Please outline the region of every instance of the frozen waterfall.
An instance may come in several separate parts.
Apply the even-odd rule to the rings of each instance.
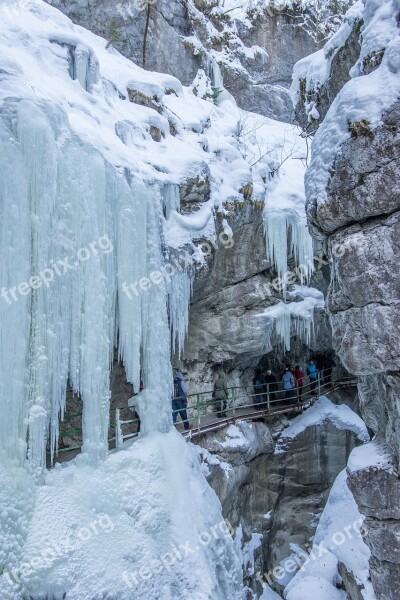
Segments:
[[[3,325],[0,352],[2,397],[7,404],[7,418],[0,421],[0,445],[12,455],[24,459],[26,438],[29,461],[38,475],[44,465],[49,426],[52,457],[57,449],[59,420],[64,416],[67,380],[83,401],[84,450],[94,459],[104,458],[108,449],[109,402],[110,398],[109,377],[114,345],[118,346],[130,382],[138,390],[141,378],[153,399],[148,405],[146,423],[149,430],[166,432],[171,426],[170,401],[172,376],[170,361],[170,333],[168,329],[168,296],[174,338],[183,343],[187,327],[188,300],[191,289],[191,277],[186,268],[171,278],[161,278],[152,284],[152,274],[163,272],[165,258],[162,242],[163,208],[167,201],[159,187],[128,177],[105,161],[97,151],[79,141],[69,132],[66,114],[48,103],[40,107],[29,101],[8,100],[4,105],[1,116],[0,132],[3,151],[0,158],[0,182],[3,201],[1,219],[1,280],[3,285],[0,314]],[[137,294],[124,292],[122,287],[144,279],[146,289]],[[177,302],[183,297],[187,309]]]

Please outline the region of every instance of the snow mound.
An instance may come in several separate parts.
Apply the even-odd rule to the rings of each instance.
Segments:
[[[293,420],[288,428],[283,431],[278,441],[279,446],[283,445],[288,441],[298,436],[309,427],[322,424],[329,421],[337,428],[343,430],[348,430],[354,432],[362,443],[369,442],[370,438],[366,425],[360,417],[346,405],[335,405],[326,397],[322,396],[315,404]]]
[[[23,589],[35,597],[60,598],[64,597],[82,600],[105,597],[123,600],[134,598],[158,598],[160,593],[165,600],[188,599],[240,599],[241,569],[229,528],[220,515],[220,503],[201,473],[197,454],[175,430],[165,435],[153,434],[141,439],[126,449],[112,455],[96,470],[82,459],[49,472],[44,485],[37,492],[35,507],[21,561],[13,576],[20,576]],[[7,597],[9,579],[3,575],[0,582],[1,598]],[[11,573],[13,565],[7,566]]]
[[[388,449],[387,450],[380,444],[374,440],[369,443],[354,449],[350,455],[347,468],[349,472],[353,472],[370,468],[374,468],[389,470],[394,470],[393,462]]]

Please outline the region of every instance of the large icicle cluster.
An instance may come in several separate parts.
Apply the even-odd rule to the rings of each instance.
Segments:
[[[138,389],[141,378],[158,399],[149,406],[153,430],[166,431],[170,423],[168,402],[171,378],[166,283],[151,286],[148,292],[129,297],[122,291],[123,282],[135,282],[164,267],[161,243],[162,207],[160,191],[157,186],[131,181],[109,164],[91,147],[74,139],[69,129],[66,115],[49,104],[39,107],[29,101],[8,100],[4,103],[1,112],[1,126],[4,167],[1,171],[2,196],[7,200],[3,205],[2,220],[5,235],[1,239],[3,290],[9,290],[42,274],[45,283],[33,280],[26,295],[18,295],[15,302],[9,291],[0,304],[2,323],[11,328],[0,355],[3,396],[10,405],[9,420],[1,420],[1,443],[4,448],[13,440],[29,440],[29,459],[36,470],[45,464],[48,418],[51,424],[51,446],[53,453],[57,444],[59,419],[64,414],[67,379],[83,401],[84,450],[98,457],[104,457],[108,447],[109,377],[114,345],[119,334],[120,356],[125,365],[129,381]],[[20,345],[14,349],[4,346],[13,337]],[[64,273],[62,262],[67,256],[69,269]],[[6,366],[12,356],[13,366]]]
[[[290,271],[294,267],[302,283],[308,283],[314,270],[313,251],[313,241],[308,229],[305,208],[304,174],[305,170],[303,146],[299,139],[294,138],[291,148],[285,150],[284,143],[275,154],[275,161],[277,165],[277,172],[267,189],[264,208],[264,227],[266,239],[267,254],[269,259],[276,270],[285,298],[287,287],[287,276],[289,269],[289,259],[295,264],[290,266]]]

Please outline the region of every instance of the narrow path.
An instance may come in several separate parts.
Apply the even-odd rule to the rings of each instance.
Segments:
[[[246,421],[255,421],[266,420],[279,415],[296,416],[310,406],[320,397],[331,393],[338,389],[357,386],[357,380],[349,377],[341,377],[331,382],[322,385],[320,381],[314,391],[310,383],[304,386],[301,400],[298,396],[293,399],[291,405],[282,395],[282,391],[277,391],[266,394],[257,394],[238,388],[229,388],[228,406],[225,412],[226,417],[219,418],[216,411],[218,402],[212,399],[212,391],[188,395],[189,405],[187,410],[191,427],[189,431],[185,430],[181,420],[176,425],[177,430],[188,439],[205,436],[209,433],[225,428],[239,420]],[[124,441],[132,440],[138,438],[139,434],[137,430],[140,422],[137,418],[119,422],[119,434],[116,435],[117,425],[110,424],[112,433],[109,439],[109,450],[121,449]],[[54,461],[62,463],[69,461],[76,457],[82,449],[78,445],[70,448],[61,449]],[[125,435],[121,432],[127,428],[133,428],[135,432],[131,431]],[[252,404],[240,404],[243,399],[252,401]],[[48,457],[48,468],[52,466]],[[73,431],[82,433],[80,429]]]
[[[312,405],[318,399],[322,396],[326,396],[337,390],[356,386],[358,381],[351,379],[343,379],[327,386],[322,386],[317,390],[315,395],[305,394],[303,400],[290,405],[285,399],[280,399],[272,401],[268,404],[255,404],[238,407],[227,408],[226,412],[227,417],[218,418],[214,411],[201,415],[200,422],[194,423],[191,421],[193,428],[189,431],[185,431],[182,423],[177,424],[177,429],[187,438],[192,438],[207,435],[208,433],[222,429],[239,420],[244,421],[256,421],[263,420],[280,415],[289,415],[296,416]]]

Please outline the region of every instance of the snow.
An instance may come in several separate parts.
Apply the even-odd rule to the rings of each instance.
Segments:
[[[195,444],[194,448],[198,453],[200,457],[201,461],[201,468],[203,473],[205,477],[209,477],[211,473],[209,466],[219,466],[226,475],[231,471],[232,467],[230,464],[222,460],[216,455],[211,453],[206,449],[196,445]]]
[[[190,243],[195,239],[212,239],[215,235],[215,224],[213,215],[214,204],[212,200],[203,204],[197,212],[183,215],[175,210],[171,214],[165,225],[165,234],[168,245],[173,248],[180,248]]]
[[[345,592],[337,589],[322,577],[306,577],[296,584],[296,588],[291,589],[285,596],[285,600],[303,600],[306,598],[313,598],[313,600],[346,600],[347,596]]]
[[[235,425],[229,425],[226,431],[226,437],[225,441],[219,443],[221,447],[225,449],[246,450],[249,445],[249,441],[247,437],[239,427]]]
[[[315,308],[322,309],[325,307],[325,303],[324,294],[320,291],[315,288],[313,288],[306,286],[296,284],[292,286],[291,290],[287,292],[289,298],[300,296],[304,299],[311,298],[317,301],[315,307]]]
[[[367,444],[356,448],[351,453],[348,463],[348,471],[353,472],[370,468],[375,468],[389,470],[393,470],[394,468],[390,455],[389,450],[375,440],[374,440]]]
[[[318,525],[313,542],[313,548],[307,561],[284,590],[286,600],[301,600],[312,595],[317,600],[346,598],[335,586],[341,582],[337,567],[339,562],[343,563],[349,572],[352,572],[357,583],[361,588],[361,594],[364,600],[376,600],[369,577],[369,566],[370,550],[363,540],[364,531],[363,526],[364,517],[359,513],[356,503],[347,485],[347,474],[345,469],[338,476],[331,490],[329,498]]]
[[[328,421],[333,424],[336,428],[343,430],[348,430],[354,432],[360,441],[364,443],[369,442],[370,438],[364,422],[359,416],[346,405],[335,405],[326,396],[321,396],[312,407],[309,408],[303,413],[292,420],[290,426],[283,431],[279,439],[279,445],[298,436],[309,427],[322,424]]]
[[[125,449],[110,456],[98,469],[81,459],[49,472],[44,485],[37,491],[35,507],[19,567],[12,575],[21,579],[22,589],[37,597],[61,598],[65,591],[68,597],[82,600],[108,596],[122,600],[143,597],[150,598],[162,593],[164,599],[189,598],[240,599],[241,569],[228,526],[222,519],[218,499],[201,474],[197,454],[176,431],[172,430],[167,434],[151,434]],[[10,591],[10,579],[3,574],[0,583],[1,597],[5,599]],[[12,573],[12,564],[6,563],[7,572]]]
[[[343,143],[350,137],[349,124],[365,120],[373,131],[382,121],[382,115],[400,96],[400,35],[394,19],[400,8],[400,0],[367,0],[363,14],[364,24],[361,31],[362,39],[361,57],[365,57],[373,50],[386,48],[381,64],[370,74],[361,76],[361,63],[350,73],[354,77],[342,89],[332,104],[322,124],[315,135],[312,147],[312,161],[305,178],[307,199],[320,206],[326,201],[326,191],[333,163]]]

